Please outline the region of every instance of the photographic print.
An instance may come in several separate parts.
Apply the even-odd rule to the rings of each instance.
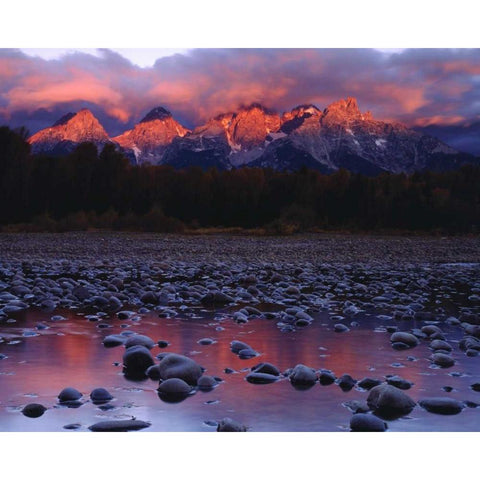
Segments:
[[[8,48],[0,49],[0,430],[4,432],[444,432],[480,430],[480,136],[480,50],[440,48],[230,48],[132,49]]]

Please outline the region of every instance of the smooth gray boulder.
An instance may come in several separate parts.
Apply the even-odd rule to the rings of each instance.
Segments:
[[[371,414],[361,413],[357,413],[352,416],[350,423],[350,427],[351,431],[356,432],[384,432],[387,428],[387,424],[381,419]]]
[[[449,397],[432,397],[423,399],[418,402],[420,406],[429,412],[438,414],[447,415],[452,415],[460,413],[463,409],[465,405],[461,402]]]
[[[188,357],[173,353],[169,353],[159,362],[159,369],[160,377],[164,380],[172,378],[178,378],[183,380],[190,385],[196,386],[198,380],[202,375],[202,369],[195,361]]]
[[[416,404],[413,400],[401,390],[391,385],[386,384],[382,384],[371,389],[367,398],[367,404],[375,413],[383,418],[397,418],[401,416],[406,415],[412,411]]]

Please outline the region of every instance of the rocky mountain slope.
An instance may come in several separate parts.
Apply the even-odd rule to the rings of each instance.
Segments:
[[[236,112],[225,113],[214,118],[190,131],[175,120],[170,112],[161,107],[154,108],[133,128],[114,138],[110,139],[98,120],[87,110],[65,116],[54,125],[37,133],[29,139],[34,152],[45,151],[51,153],[69,148],[82,141],[92,141],[100,146],[109,141],[118,144],[135,164],[148,163],[170,165],[178,169],[194,165],[204,168],[214,167],[228,169],[242,166],[265,167],[292,172],[304,166],[327,173],[343,168],[372,176],[383,171],[408,173],[429,168],[438,169],[456,168],[464,161],[473,161],[474,157],[463,155],[434,137],[408,128],[400,123],[384,122],[373,118],[370,112],[361,112],[355,99],[350,97],[333,103],[323,110],[313,105],[301,105],[281,115],[257,104],[239,108]]]
[[[92,142],[101,148],[107,143],[111,142],[109,136],[103,127],[93,114],[87,109],[83,109],[76,113],[68,113],[51,126],[38,132],[29,138],[29,142],[32,146],[32,153],[64,154],[71,152],[80,142]]]
[[[149,112],[135,127],[112,139],[128,152],[130,153],[136,164],[147,163],[160,163],[167,146],[171,144],[174,138],[185,136],[189,131],[174,119],[169,111],[161,107],[157,107]]]

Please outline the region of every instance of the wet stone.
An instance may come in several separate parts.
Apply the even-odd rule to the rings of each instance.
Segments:
[[[96,388],[91,392],[90,397],[91,399],[94,404],[101,404],[106,403],[114,398],[113,397],[105,388],[99,387],[101,388]]]
[[[455,364],[455,360],[449,355],[442,353],[435,353],[430,357],[433,363],[434,364],[442,368],[448,368],[454,365]]]
[[[384,421],[377,417],[371,414],[359,413],[355,413],[352,417],[350,421],[350,427],[351,431],[356,432],[383,432],[387,429],[387,425]]]
[[[40,404],[36,403],[32,403],[27,405],[22,409],[22,414],[27,417],[32,418],[37,418],[43,415],[46,410],[47,410],[46,407]]]
[[[429,412],[438,414],[447,415],[452,415],[460,413],[464,407],[464,404],[452,398],[446,397],[432,397],[423,399],[418,402],[420,406]]]
[[[382,384],[371,389],[367,398],[367,404],[375,413],[383,418],[398,418],[411,412],[415,406],[416,403],[407,395],[401,390],[393,386]]]

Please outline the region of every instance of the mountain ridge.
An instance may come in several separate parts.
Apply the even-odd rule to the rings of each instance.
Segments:
[[[451,158],[461,153],[434,137],[396,122],[386,122],[374,119],[370,111],[362,112],[353,96],[332,103],[322,110],[312,104],[303,104],[280,114],[258,103],[241,107],[235,111],[218,115],[190,130],[177,121],[169,110],[159,106],[151,110],[131,129],[111,138],[99,122],[88,109],[65,115],[51,126],[38,132],[29,138],[34,153],[53,153],[74,148],[80,141],[91,141],[99,147],[111,141],[128,156],[134,164],[164,164],[179,168],[195,165],[205,168],[214,167],[225,169],[247,166],[293,171],[304,165],[327,173],[343,168],[356,172],[373,175],[385,171],[396,173],[409,173],[428,168],[433,158],[441,169],[443,156],[447,165],[455,165]]]

